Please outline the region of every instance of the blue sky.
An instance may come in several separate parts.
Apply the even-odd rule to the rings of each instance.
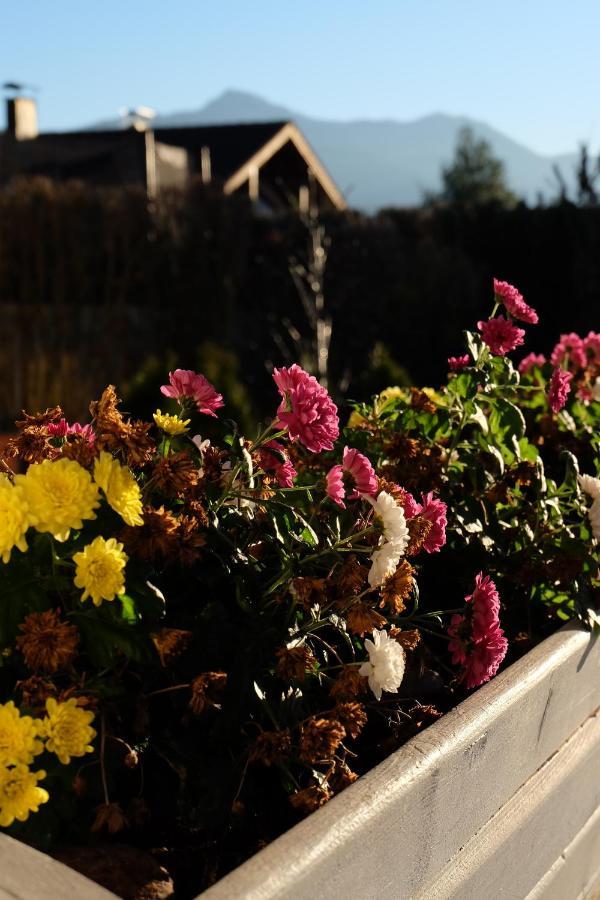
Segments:
[[[23,80],[40,86],[40,119],[43,130],[69,128],[113,116],[120,107],[146,104],[164,112],[198,107],[229,87],[251,91],[296,110],[325,118],[391,118],[406,120],[439,111],[482,119],[539,152],[556,153],[573,150],[581,139],[596,147],[600,140],[600,99],[598,92],[600,5],[597,0],[500,0],[319,0],[186,0],[16,0],[0,4],[0,80]]]

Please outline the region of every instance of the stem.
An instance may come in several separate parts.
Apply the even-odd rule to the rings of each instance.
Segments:
[[[106,740],[105,719],[102,714],[101,721],[100,759],[100,765],[102,785],[105,804],[108,806],[110,802],[109,798],[107,781],[105,763],[105,744]]]

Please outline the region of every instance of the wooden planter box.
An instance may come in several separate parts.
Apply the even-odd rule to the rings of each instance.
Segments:
[[[600,882],[600,642],[571,622],[307,819],[300,823],[203,894],[203,900],[315,900],[365,900],[387,898],[398,900],[498,900],[575,900],[592,897]],[[93,900],[114,896],[43,855],[4,836],[0,841],[0,896],[30,900],[71,900],[75,895]]]

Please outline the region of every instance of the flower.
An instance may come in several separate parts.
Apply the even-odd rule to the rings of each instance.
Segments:
[[[600,334],[590,331],[587,336],[583,340],[583,348],[586,354],[586,357],[592,362],[596,364],[600,364]]]
[[[587,359],[583,341],[581,337],[575,333],[562,334],[559,341],[555,346],[550,357],[550,361],[554,367],[559,367],[566,360],[575,370],[582,368],[586,365]]]
[[[592,530],[592,533],[595,539],[600,542],[600,478],[595,477],[583,474],[578,477],[578,482],[581,489],[591,497],[593,501],[591,506],[588,510],[588,516]]]
[[[16,820],[22,822],[26,820],[31,812],[38,812],[40,805],[48,801],[49,795],[45,789],[38,787],[38,782],[47,776],[44,770],[31,772],[25,764],[19,764],[11,768],[0,767],[0,827],[9,827]]]
[[[468,354],[457,357],[448,357],[447,363],[450,371],[457,372],[468,366],[470,362],[470,358]]]
[[[216,410],[224,405],[222,395],[218,393],[212,384],[202,374],[189,370],[177,369],[169,374],[169,385],[163,385],[160,389],[164,396],[177,400],[181,403],[188,401],[195,403],[198,412],[216,417]]]
[[[129,526],[138,526],[143,525],[141,491],[132,473],[127,467],[123,466],[107,452],[102,451],[94,466],[94,479],[103,491],[109,504],[123,519]]]
[[[163,414],[158,408],[153,415],[156,425],[169,436],[178,436],[186,433],[191,420],[189,419],[182,420],[176,415]]]
[[[61,621],[59,610],[47,610],[43,612],[29,614],[19,626],[22,635],[16,638],[16,645],[21,652],[29,669],[33,671],[43,671],[51,674],[69,665],[75,657],[79,638],[77,630],[72,624]]]
[[[493,283],[496,302],[502,303],[508,312],[515,318],[529,324],[537,324],[539,320],[537,312],[525,302],[521,293],[513,286],[507,282],[498,280],[494,278]]]
[[[519,374],[528,374],[533,368],[545,365],[546,359],[543,354],[530,353],[524,357],[519,364],[518,368]]]
[[[299,757],[305,762],[312,764],[317,764],[327,759],[331,759],[346,735],[346,730],[338,720],[312,716],[300,726]]]
[[[438,552],[446,543],[447,507],[445,503],[439,499],[434,499],[433,491],[422,495],[422,504],[420,504],[416,514],[432,523],[432,527],[429,531],[423,543],[423,549],[428,553]]]
[[[9,563],[11,556],[11,552],[15,547],[23,552],[28,551],[25,536],[28,529],[34,522],[25,493],[22,487],[11,482],[7,475],[0,473],[0,557],[4,563]]]
[[[330,498],[341,507],[346,508],[343,500],[348,489],[347,499],[352,500],[362,495],[374,495],[378,489],[378,481],[370,461],[357,450],[345,447],[343,453],[343,460],[342,465],[337,465],[332,468],[327,475],[327,493]]]
[[[555,368],[551,377],[548,393],[548,401],[551,409],[554,413],[558,413],[565,405],[570,391],[570,382],[573,376],[572,373],[563,370],[559,368]]]
[[[369,686],[378,701],[381,700],[383,691],[396,694],[404,676],[405,664],[405,654],[403,648],[383,630],[373,630],[373,641],[365,640],[365,647],[369,655],[369,660],[363,663],[359,669],[359,674],[368,678]]]
[[[60,421],[48,423],[47,430],[49,435],[56,438],[64,438],[70,435],[77,435],[82,437],[92,446],[95,442],[95,433],[93,428],[89,423],[84,426],[77,422],[70,425],[64,417],[59,420]]]
[[[367,495],[365,497],[373,507],[376,518],[380,521],[383,531],[378,548],[370,557],[372,564],[367,578],[371,587],[376,587],[382,584],[385,579],[394,573],[402,556],[403,556],[409,541],[409,534],[403,507],[397,504],[393,497],[385,491],[381,491],[376,500]]]
[[[124,569],[128,559],[127,555],[123,551],[123,545],[114,538],[105,539],[101,536],[97,536],[83,551],[74,554],[73,559],[76,565],[76,572],[74,580],[76,587],[85,589],[80,600],[84,601],[90,596],[95,606],[99,606],[103,600],[112,601],[117,596],[125,593]]]
[[[343,501],[345,496],[345,492],[343,474],[343,466],[338,464],[332,467],[326,475],[326,492],[328,497],[341,508],[345,508],[345,504]]]
[[[38,722],[29,716],[22,716],[12,700],[0,705],[0,767],[11,765],[32,763],[35,756],[43,752],[43,745],[39,738]]]
[[[53,697],[46,700],[46,716],[41,723],[40,728],[42,734],[46,739],[46,749],[54,753],[62,764],[68,765],[73,757],[80,757],[94,751],[90,743],[96,735],[96,731],[90,726],[95,714],[78,706],[76,698],[71,698],[65,702],[57,702]]]
[[[74,460],[61,459],[53,461],[47,460],[30,466],[25,475],[17,475],[14,482],[22,488],[31,514],[35,520],[34,526],[38,532],[49,532],[59,541],[65,541],[69,536],[71,529],[79,529],[83,527],[83,521],[96,518],[95,510],[99,505],[98,487],[92,482],[90,474]]]
[[[274,440],[270,440],[260,447],[258,465],[266,472],[272,472],[279,486],[285,488],[291,488],[297,473],[282,444]]]
[[[464,599],[469,605],[465,615],[457,614],[453,615],[448,630],[450,641],[448,645],[453,664],[463,666],[463,671],[461,677],[467,689],[475,688],[491,679],[496,673],[507,652],[508,644],[499,622],[499,614],[500,600],[495,584],[489,577],[479,573],[475,580],[475,591]]]
[[[485,321],[481,321],[477,323],[483,339],[494,354],[502,356],[524,343],[524,330],[515,326],[511,321],[499,316]]]
[[[299,366],[295,364],[287,368],[274,369],[273,378],[282,397],[277,413],[277,426],[287,429],[290,440],[300,442],[311,452],[317,453],[323,450],[331,450],[339,435],[339,421],[337,409],[326,390],[310,375]]]

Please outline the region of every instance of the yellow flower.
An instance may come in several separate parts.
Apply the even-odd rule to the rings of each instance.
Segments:
[[[9,563],[11,555],[11,551],[15,547],[24,552],[28,551],[25,536],[29,526],[33,524],[34,518],[31,513],[22,487],[14,485],[6,475],[1,472],[0,477],[0,557],[4,563]]]
[[[22,716],[12,700],[0,706],[0,766],[20,764],[30,764],[36,755],[40,754],[43,750],[43,745],[39,738],[39,722],[28,716]]]
[[[47,715],[41,723],[41,733],[46,739],[46,749],[54,753],[62,764],[69,764],[72,757],[79,757],[94,751],[90,743],[96,735],[96,732],[90,725],[94,717],[93,713],[78,706],[75,697],[63,702],[57,702],[54,698],[50,698],[46,700]]]
[[[94,479],[103,491],[109,504],[123,519],[129,526],[136,526],[143,525],[141,491],[132,473],[127,467],[123,466],[107,452],[102,451],[94,466]]]
[[[191,419],[182,420],[176,415],[163,414],[159,408],[153,415],[156,425],[169,436],[176,436],[184,434],[188,431],[187,427],[190,423]]]
[[[398,398],[407,401],[410,397],[410,393],[408,389],[397,386],[392,386],[383,390],[374,401],[374,411],[376,416],[379,416],[387,406],[390,400]]]
[[[22,822],[26,820],[31,812],[38,812],[40,805],[48,801],[49,797],[48,793],[45,789],[38,787],[37,782],[46,777],[46,772],[42,770],[31,772],[25,764],[19,764],[12,768],[0,767],[0,827],[7,827],[12,825],[15,819]]]
[[[353,428],[358,427],[363,424],[367,421],[357,410],[353,410],[349,418],[348,423],[348,427]]]
[[[106,540],[102,537],[98,536],[80,552],[74,554],[73,559],[76,564],[76,574],[74,580],[76,586],[85,590],[81,598],[82,602],[90,596],[95,606],[99,606],[103,600],[112,601],[116,596],[125,593],[124,569],[128,558],[123,551],[123,544],[118,542],[113,537]]]
[[[74,460],[63,458],[55,461],[45,460],[41,463],[31,465],[25,475],[17,475],[15,479],[17,486],[22,488],[31,513],[35,519],[34,527],[41,532],[49,532],[59,541],[65,541],[68,537],[71,529],[81,529],[85,519],[93,519],[97,516],[94,511],[99,505],[98,487],[92,482],[90,474]]]

